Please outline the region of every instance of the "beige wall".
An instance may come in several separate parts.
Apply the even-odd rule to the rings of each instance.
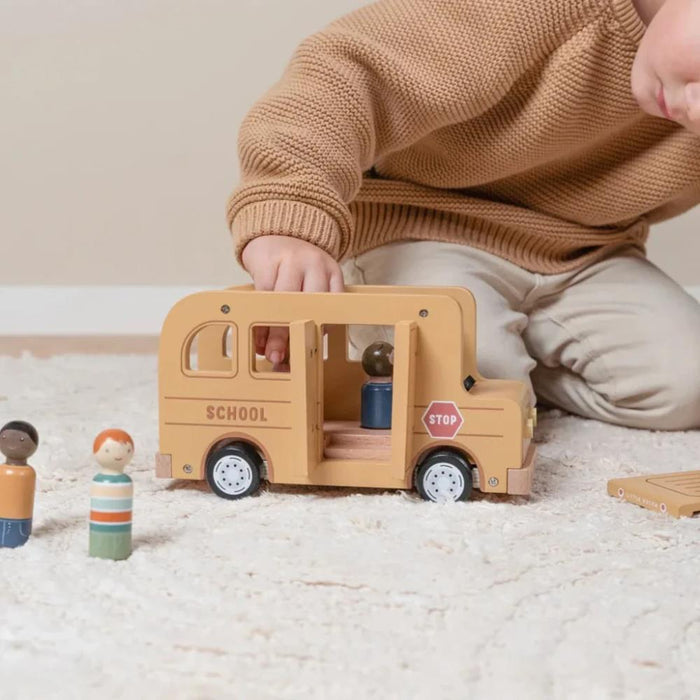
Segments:
[[[277,78],[297,42],[338,15],[366,3],[362,0],[81,0],[50,2],[46,0],[5,0],[0,3],[0,144],[1,238],[4,261],[2,284],[156,284],[216,286],[242,279],[233,263],[224,217],[225,200],[237,177],[235,150],[237,127],[250,104]],[[700,284],[700,269],[693,264],[700,250],[695,234],[700,214],[693,213],[666,227],[651,248],[654,259],[685,284]]]

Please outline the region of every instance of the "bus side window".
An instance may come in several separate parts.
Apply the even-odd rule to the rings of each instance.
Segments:
[[[196,330],[188,339],[184,348],[183,359],[183,369],[186,374],[222,376],[234,376],[237,370],[236,342],[237,336],[235,324],[212,323],[204,326]]]

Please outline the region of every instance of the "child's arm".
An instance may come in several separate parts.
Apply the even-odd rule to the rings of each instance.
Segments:
[[[252,109],[242,124],[239,141],[242,182],[231,198],[228,213],[238,255],[260,288],[289,289],[325,289],[342,285],[337,261],[348,248],[353,231],[348,205],[361,187],[363,173],[376,165],[382,173],[382,158],[415,144],[442,126],[469,121],[500,100],[524,71],[551,51],[552,18],[572,17],[591,5],[585,0],[381,0],[344,17],[300,44],[281,80]],[[418,168],[428,168],[431,154],[426,152]]]

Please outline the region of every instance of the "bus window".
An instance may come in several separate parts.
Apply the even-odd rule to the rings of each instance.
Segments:
[[[289,324],[277,324],[268,326],[261,324],[251,326],[250,341],[251,373],[255,376],[264,376],[268,378],[288,379],[290,370],[291,362],[289,346]],[[284,348],[284,356],[281,362],[274,365],[265,357],[265,346],[271,335],[279,339],[279,345]]]
[[[236,343],[237,333],[235,324],[213,323],[198,328],[190,335],[185,344],[183,355],[183,370],[185,374],[199,376],[234,376],[237,370]]]

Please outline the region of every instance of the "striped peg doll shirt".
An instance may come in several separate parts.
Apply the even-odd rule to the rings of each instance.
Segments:
[[[90,556],[112,559],[125,559],[131,554],[132,513],[133,507],[133,481],[127,474],[117,474],[97,473],[92,481],[90,491]]]

